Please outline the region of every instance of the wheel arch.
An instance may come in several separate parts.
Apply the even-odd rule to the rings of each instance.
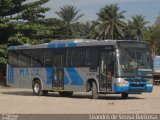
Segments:
[[[86,92],[92,91],[91,90],[92,86],[92,82],[95,82],[98,90],[99,90],[99,84],[97,80],[93,78],[91,78],[87,80],[86,83]]]

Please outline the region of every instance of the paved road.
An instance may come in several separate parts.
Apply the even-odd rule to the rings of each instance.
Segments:
[[[160,86],[155,86],[153,92],[151,93],[147,93],[140,95],[129,95],[129,99],[125,100],[121,99],[119,95],[102,95],[101,94],[100,99],[96,100],[90,99],[91,95],[87,93],[75,93],[72,98],[62,97],[61,97],[56,93],[49,93],[49,96],[33,96],[32,91],[32,90],[23,89],[9,88],[1,87],[0,90],[0,113],[21,113],[30,114],[28,113],[37,114],[48,114],[52,113],[53,114],[57,113],[59,114],[64,113],[68,114],[69,113],[87,114],[88,113],[137,113],[160,113]]]

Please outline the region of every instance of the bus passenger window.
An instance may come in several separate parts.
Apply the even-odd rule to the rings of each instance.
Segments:
[[[93,67],[98,66],[98,60],[99,56],[98,58],[99,53],[98,55],[99,50],[98,47],[89,47],[91,48],[87,48],[86,51],[86,56],[85,65],[88,66],[95,66]]]
[[[71,59],[72,66],[84,66],[85,62],[85,48],[74,48],[76,49],[72,49],[72,61]]]
[[[9,65],[13,67],[18,67],[19,65],[19,53],[15,51],[9,51],[8,60]]]

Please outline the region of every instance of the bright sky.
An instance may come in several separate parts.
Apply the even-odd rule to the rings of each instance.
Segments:
[[[146,20],[150,22],[150,24],[153,24],[158,16],[160,15],[160,0],[49,0],[51,1],[46,4],[43,6],[50,7],[51,9],[51,10],[45,14],[47,18],[54,17],[58,18],[57,17],[57,16],[55,13],[55,12],[60,10],[60,7],[63,7],[63,5],[73,5],[77,7],[77,8],[81,10],[81,12],[79,13],[86,14],[80,19],[79,20],[80,22],[84,22],[98,19],[96,13],[98,13],[100,9],[107,5],[114,3],[118,3],[118,7],[119,6],[121,11],[128,11],[124,14],[126,19],[127,20],[131,19],[131,16],[138,15],[142,14],[141,15],[145,16]]]

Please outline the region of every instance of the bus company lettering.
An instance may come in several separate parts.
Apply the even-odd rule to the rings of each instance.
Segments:
[[[31,77],[36,76],[40,76],[40,71],[37,67],[37,69],[25,68],[21,68],[19,71],[20,76],[23,77],[27,77],[27,76]]]

